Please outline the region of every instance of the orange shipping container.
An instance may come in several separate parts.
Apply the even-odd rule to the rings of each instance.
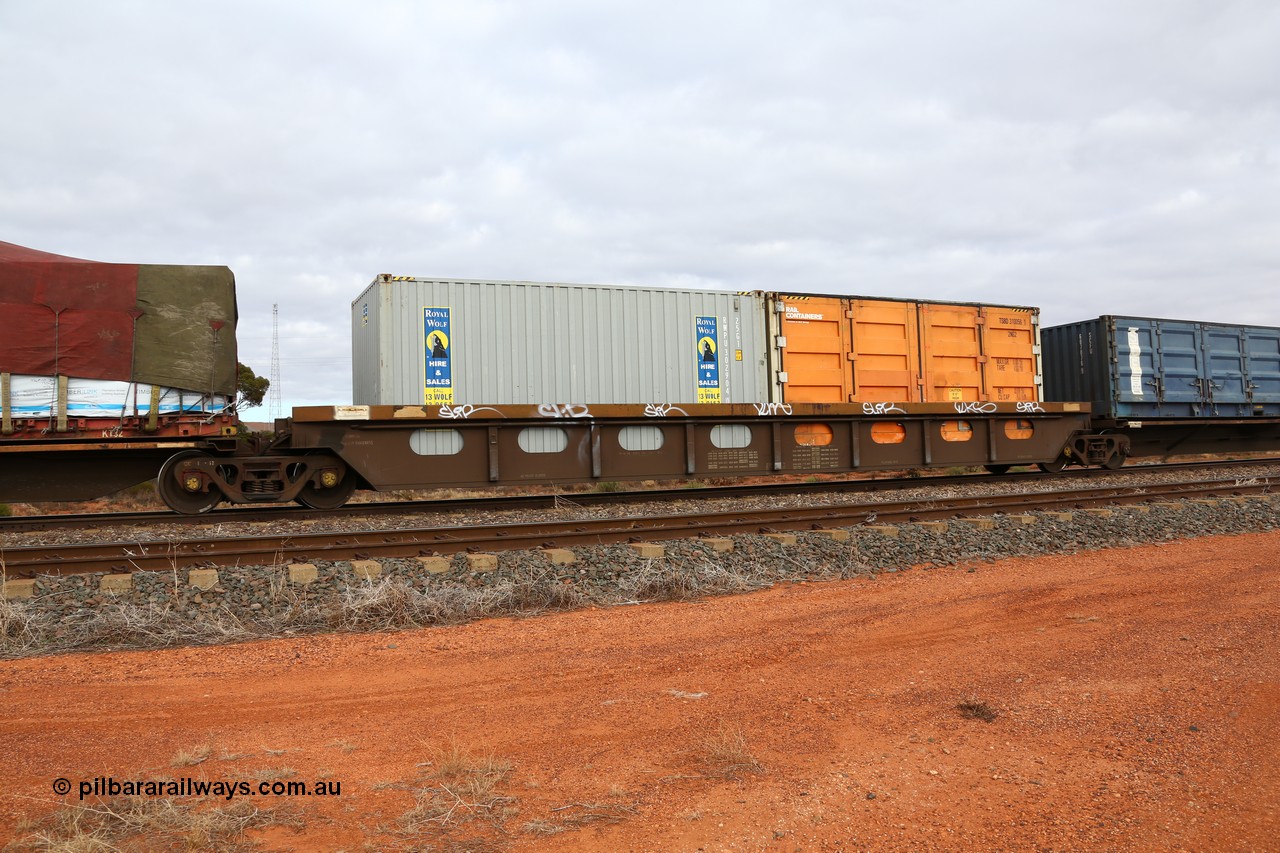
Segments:
[[[796,296],[772,303],[770,319],[778,325],[771,332],[775,352],[786,351],[780,367],[772,371],[776,380],[785,383],[785,395],[774,400],[789,403],[812,402],[843,402],[850,399],[854,389],[847,355],[851,351],[850,326],[844,314],[844,299],[837,298]]]
[[[919,363],[918,352],[919,346],[915,304],[910,302],[862,299],[847,299],[845,312],[852,328],[850,358],[853,369],[853,392],[844,400],[876,402],[905,401],[915,399],[918,387]]]
[[[1037,309],[1001,306],[788,294],[768,294],[773,400],[777,402],[980,402],[1039,401],[1041,397],[1041,374]]]
[[[1038,309],[988,306],[982,309],[983,324],[982,341],[985,364],[987,399],[997,402],[1038,402],[1043,400],[1043,377]]]

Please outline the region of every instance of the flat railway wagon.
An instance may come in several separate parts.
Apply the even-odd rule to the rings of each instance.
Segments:
[[[357,489],[387,490],[827,473],[924,467],[983,466],[1000,473],[1014,465],[1038,464],[1055,471],[1066,465],[1065,447],[1079,460],[1116,466],[1125,458],[1125,438],[1090,434],[1088,407],[1076,403],[894,404],[761,404],[470,406],[335,406],[294,408],[292,418],[278,423],[279,440],[261,456],[231,456],[191,451],[172,457],[160,472],[156,488],[169,506],[182,513],[202,513],[224,500],[239,502],[295,500],[313,508],[337,508]]]
[[[236,307],[233,275],[227,267],[99,263],[61,256],[0,242],[0,500],[76,500],[93,498],[148,480],[173,453],[189,447],[234,452],[238,420],[228,408],[236,390]]]

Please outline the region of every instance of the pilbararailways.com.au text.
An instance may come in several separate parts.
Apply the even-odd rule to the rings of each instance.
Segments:
[[[222,780],[197,779],[188,777],[176,779],[134,779],[118,780],[113,777],[97,777],[78,781],[78,799],[124,796],[159,797],[217,797],[230,801],[236,797],[267,796],[301,797],[306,796],[341,796],[342,782],[330,779],[318,780],[314,782],[281,780],[268,781]],[[54,793],[65,796],[71,792],[72,786],[68,779],[60,777],[53,782]]]

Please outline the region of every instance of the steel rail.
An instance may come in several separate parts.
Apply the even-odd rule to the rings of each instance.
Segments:
[[[315,510],[292,504],[282,505],[230,507],[192,516],[167,511],[117,512],[0,517],[0,533],[162,524],[187,525],[308,520],[376,515],[553,509],[564,505],[597,506],[690,499],[706,499],[833,492],[891,491],[988,482],[1011,483],[1052,479],[1066,481],[1101,478],[1111,475],[1162,473],[1195,470],[1228,470],[1232,468],[1280,464],[1280,458],[1136,465],[1114,471],[1102,469],[1071,469],[1050,476],[1037,471],[1015,472],[1001,475],[983,474],[948,475],[875,479],[855,479],[683,488],[650,489],[619,492],[558,493],[430,500],[384,501],[349,504],[334,510]]]
[[[1269,493],[1273,487],[1267,482],[1243,485],[1233,480],[1134,487],[1116,487],[1041,493],[1019,493],[898,503],[857,504],[702,512],[692,515],[669,515],[358,532],[268,535],[217,539],[44,546],[6,549],[1,555],[8,577],[99,572],[166,571],[189,568],[279,564],[299,561],[400,558],[471,551],[514,550],[554,546],[593,545],[739,533],[758,533],[854,526],[872,521],[901,522],[968,516],[981,516],[1018,511],[1151,502],[1155,500]]]

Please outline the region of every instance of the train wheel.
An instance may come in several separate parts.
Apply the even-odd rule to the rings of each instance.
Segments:
[[[1122,453],[1118,451],[1114,453],[1103,463],[1102,467],[1108,470],[1118,470],[1125,464],[1126,456]]]
[[[156,488],[160,497],[169,508],[181,514],[192,515],[205,513],[222,501],[222,495],[216,486],[211,486],[206,490],[201,490],[202,478],[193,475],[182,482],[178,479],[177,470],[184,461],[209,458],[207,454],[193,450],[187,450],[176,454],[168,459],[161,468],[156,481]]]
[[[1007,464],[988,464],[983,467],[989,472],[996,475],[1001,475],[1009,472],[1012,466]]]
[[[345,473],[337,483],[331,487],[325,488],[317,488],[313,483],[308,483],[299,493],[295,499],[297,503],[313,509],[324,510],[331,510],[343,506],[349,499],[355,490],[357,478],[351,470],[347,469]]]
[[[1050,462],[1036,463],[1042,472],[1055,474],[1060,473],[1067,467],[1067,460],[1061,457]]]

